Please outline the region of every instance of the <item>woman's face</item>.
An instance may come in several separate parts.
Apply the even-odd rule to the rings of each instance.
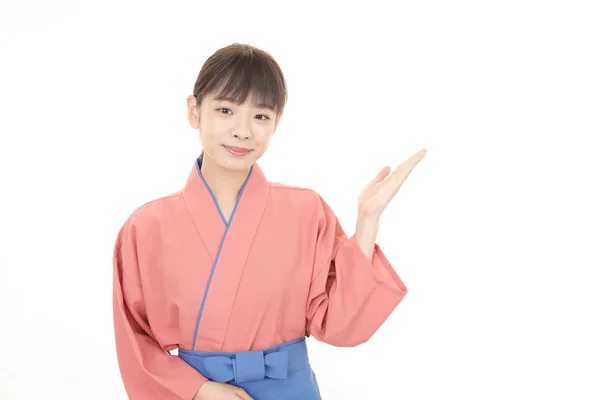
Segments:
[[[255,105],[252,97],[248,96],[245,103],[238,105],[232,102],[217,98],[215,94],[204,95],[201,105],[197,107],[195,96],[188,96],[188,114],[190,125],[200,131],[200,137],[205,156],[221,167],[233,171],[242,171],[246,170],[265,153],[278,124],[279,119],[274,111],[263,106]]]

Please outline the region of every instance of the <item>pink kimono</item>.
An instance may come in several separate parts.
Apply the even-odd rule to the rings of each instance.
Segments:
[[[122,379],[130,399],[191,400],[207,379],[243,386],[254,399],[320,399],[314,375],[308,362],[303,340],[310,335],[331,345],[349,347],[363,343],[371,337],[405,296],[407,289],[377,244],[372,260],[368,260],[353,237],[347,238],[333,211],[315,191],[268,182],[258,164],[254,164],[241,190],[230,220],[226,221],[200,171],[202,158],[197,158],[182,191],[144,204],[134,211],[120,229],[114,250],[114,320],[117,352]],[[284,357],[277,353],[286,347],[290,350]],[[180,357],[169,354],[179,347]]]

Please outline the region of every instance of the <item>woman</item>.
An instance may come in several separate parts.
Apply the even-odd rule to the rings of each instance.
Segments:
[[[381,213],[416,164],[426,155],[422,149],[392,172],[386,166],[364,189],[359,199],[359,213],[354,236],[347,237],[333,211],[314,190],[269,182],[256,162],[265,152],[280,120],[288,96],[285,81],[279,66],[268,53],[248,45],[233,44],[217,51],[203,65],[191,95],[187,98],[189,123],[199,131],[204,152],[194,162],[183,190],[149,202],[134,210],[119,232],[114,251],[114,319],[117,355],[124,384],[130,399],[174,399],[215,400],[240,399],[316,400],[321,398],[314,372],[310,366],[305,339],[308,335],[336,346],[355,346],[368,340],[383,323],[408,291],[375,241]],[[178,348],[177,357],[168,352]]]

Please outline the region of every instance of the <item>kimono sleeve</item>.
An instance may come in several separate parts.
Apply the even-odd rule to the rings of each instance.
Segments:
[[[202,375],[180,358],[169,353],[155,339],[151,330],[146,313],[142,286],[140,282],[137,261],[137,253],[134,230],[129,219],[120,230],[114,247],[113,264],[113,312],[116,347],[118,362],[121,375],[129,399],[136,400],[158,399],[169,400],[192,400],[199,389],[208,379]]]
[[[406,287],[379,246],[375,244],[373,257],[370,261],[359,246],[354,236],[348,238],[343,230],[337,217],[325,201],[319,196],[320,206],[318,211],[320,215],[313,270],[313,275],[307,303],[307,336],[313,335],[317,340],[341,347],[352,347],[363,343],[370,339],[405,296],[407,292]]]

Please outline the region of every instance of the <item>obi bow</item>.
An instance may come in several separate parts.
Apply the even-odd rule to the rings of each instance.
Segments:
[[[212,380],[218,382],[227,382],[234,381],[238,384],[240,383],[264,379],[266,377],[274,379],[286,379],[288,372],[288,351],[283,351],[273,352],[266,354],[260,350],[235,353],[234,358],[222,356],[217,356],[207,357],[203,359],[204,366],[209,374]]]

